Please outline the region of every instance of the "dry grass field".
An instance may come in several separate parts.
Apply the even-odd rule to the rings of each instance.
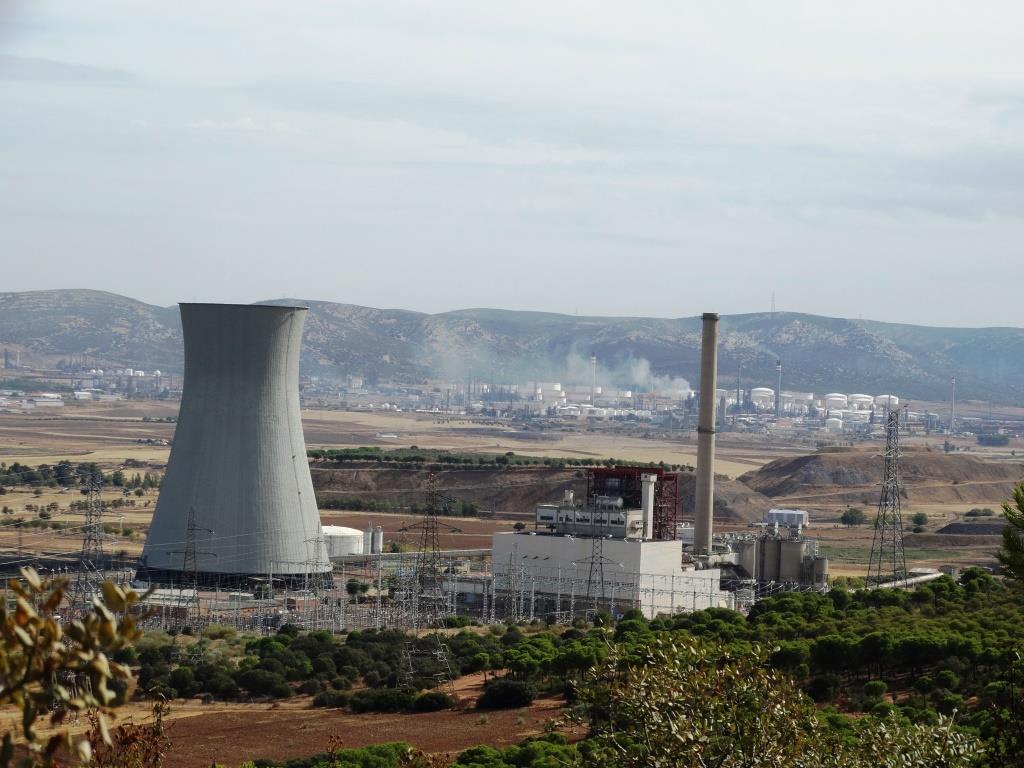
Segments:
[[[303,410],[303,419],[307,443],[311,447],[354,447],[366,445],[405,447],[412,445],[469,452],[502,453],[509,451],[543,457],[602,458],[613,457],[629,461],[662,461],[672,464],[696,464],[696,443],[693,435],[655,439],[604,432],[529,432],[502,426],[483,426],[474,422],[440,420],[429,415],[315,410]],[[717,472],[734,477],[786,453],[775,446],[748,436],[744,441],[734,441],[723,435],[720,445]]]
[[[302,414],[307,444],[311,447],[354,447],[366,445],[405,447],[412,445],[472,452],[514,452],[544,457],[615,458],[632,461],[661,461],[690,465],[696,462],[696,445],[693,435],[656,439],[605,432],[528,432],[504,426],[488,426],[471,422],[447,421],[421,414],[337,411],[305,409]],[[161,464],[167,461],[169,447],[145,443],[149,440],[170,440],[173,436],[174,424],[141,420],[177,416],[177,404],[158,401],[132,402],[68,404],[60,413],[23,415],[0,414],[0,461],[34,464],[53,463],[63,458],[79,461],[96,461],[108,467],[122,463],[126,458]],[[760,436],[721,436],[717,471],[732,478],[793,450],[773,444]]]
[[[524,431],[501,425],[442,419],[425,414],[339,411],[305,409],[302,417],[309,447],[412,446],[492,453],[509,451],[537,456],[612,457],[628,460],[695,464],[696,446],[692,435],[646,436],[605,431]],[[149,466],[125,471],[162,471],[170,448],[149,442],[173,439],[174,423],[146,420],[177,416],[177,404],[157,400],[107,403],[69,403],[60,413],[24,415],[0,414],[0,462],[53,463],[65,458],[75,461],[95,461],[109,471],[131,459]],[[933,533],[944,524],[961,518],[974,504],[947,499],[906,505],[906,516],[922,510],[931,518],[924,535],[908,534],[908,557],[914,564],[991,563],[996,543],[992,537],[949,537]],[[847,530],[830,523],[848,501],[815,494],[778,500],[808,507],[819,522],[812,529],[833,561],[832,573],[858,573],[864,569],[871,542],[870,526]],[[717,472],[733,478],[778,459],[806,452],[808,446],[788,445],[767,436],[723,433],[718,442]],[[156,500],[155,492],[148,492],[143,498],[129,497],[136,504],[114,512],[111,522],[134,530],[134,536],[113,535],[112,545],[129,553],[139,552]],[[33,517],[24,506],[57,503],[58,509],[52,519],[70,526],[82,525],[82,516],[66,510],[77,494],[46,489],[40,497],[22,489],[0,497],[0,506],[9,506],[17,516]],[[387,540],[401,541],[409,535],[399,530],[413,520],[410,516],[324,510],[324,522],[362,527],[371,520],[384,526]],[[21,532],[22,551],[73,551],[80,542],[74,530],[65,532],[32,529]],[[489,533],[508,522],[466,520],[461,533],[450,533],[446,546],[485,547]],[[957,447],[990,460],[1011,460],[1010,450],[1024,454],[1024,444],[999,450],[981,449],[966,439]],[[17,532],[0,530],[0,550],[13,551],[19,547]],[[877,491],[866,487],[859,505],[872,516]],[[935,439],[911,438],[911,445],[934,445]],[[103,496],[111,501],[121,493],[108,489]]]

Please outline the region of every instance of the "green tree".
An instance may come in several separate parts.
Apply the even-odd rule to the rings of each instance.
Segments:
[[[1002,533],[1002,547],[998,554],[998,558],[1004,569],[1006,576],[1011,579],[1019,585],[1024,586],[1024,481],[1013,490],[1013,503],[1008,502],[1003,504],[1003,511],[1007,524]]]
[[[628,658],[620,646],[613,646],[605,664],[594,669],[577,689],[582,714],[599,749],[607,750],[608,758],[601,764],[622,768],[674,768],[678,766],[716,766],[720,768],[767,768],[771,766],[841,768],[968,768],[982,751],[976,738],[954,731],[950,722],[939,718],[938,725],[907,725],[896,715],[864,717],[853,738],[847,738],[824,726],[814,705],[788,677],[770,667],[761,653],[737,651],[679,635],[658,634]]]
[[[863,511],[857,508],[850,507],[840,516],[840,522],[847,527],[851,527],[864,524],[867,519]]]
[[[916,526],[922,527],[927,525],[929,521],[927,514],[923,512],[918,512],[913,514],[911,518],[911,522]]]

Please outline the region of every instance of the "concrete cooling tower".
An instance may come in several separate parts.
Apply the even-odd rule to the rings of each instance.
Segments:
[[[142,557],[138,578],[160,583],[191,583],[195,576],[203,585],[227,587],[252,586],[255,577],[301,583],[308,573],[330,572],[307,459],[299,408],[299,359],[306,308],[258,305],[180,304],[185,356],[184,390],[171,455]]]

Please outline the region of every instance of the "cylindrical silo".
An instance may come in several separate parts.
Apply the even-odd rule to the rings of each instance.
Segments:
[[[140,578],[160,582],[190,581],[195,574],[203,584],[248,585],[254,577],[297,582],[310,572],[330,572],[306,454],[299,405],[299,360],[306,307],[260,305],[180,304],[185,352],[184,390],[170,459],[141,559]]]
[[[368,525],[367,529],[363,533],[363,554],[369,554],[373,553],[372,539],[373,535],[373,530],[372,525]]]
[[[372,554],[381,554],[383,551],[383,528],[380,526],[376,526],[373,531],[372,544]]]

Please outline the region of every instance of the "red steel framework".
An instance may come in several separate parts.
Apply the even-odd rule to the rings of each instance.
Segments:
[[[655,540],[675,540],[677,524],[681,521],[681,503],[680,476],[678,472],[670,472],[658,467],[598,467],[587,470],[587,501],[592,504],[595,496],[622,496],[624,506],[629,509],[640,509],[642,500],[642,490],[641,475],[652,474],[657,477],[655,496],[653,534]]]

